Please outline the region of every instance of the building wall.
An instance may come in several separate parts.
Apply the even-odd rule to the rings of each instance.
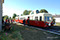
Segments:
[[[56,18],[55,17],[55,21],[59,23],[60,23],[60,17]]]

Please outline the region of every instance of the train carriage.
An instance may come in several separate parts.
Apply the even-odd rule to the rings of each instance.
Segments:
[[[53,21],[53,17],[52,14],[46,13],[41,13],[31,12],[30,15],[26,15],[22,16],[19,17],[19,21],[18,18],[14,21],[18,22],[23,23],[23,20],[26,19],[25,25],[26,24],[28,24],[27,22],[27,18],[30,17],[29,25],[30,24],[31,25],[39,27],[49,27],[54,25]]]

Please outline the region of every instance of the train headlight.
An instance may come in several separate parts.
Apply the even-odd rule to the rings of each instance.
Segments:
[[[52,24],[49,23],[48,25],[50,26]]]

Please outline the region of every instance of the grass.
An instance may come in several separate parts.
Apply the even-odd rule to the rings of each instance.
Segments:
[[[22,40],[21,34],[20,33],[20,29],[18,28],[14,28],[16,27],[12,26],[11,30],[7,32],[8,31],[1,31],[0,34],[0,40]]]
[[[60,26],[60,23],[56,23],[56,26]]]

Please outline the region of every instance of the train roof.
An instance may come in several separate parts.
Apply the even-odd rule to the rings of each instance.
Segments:
[[[38,15],[36,16],[41,15],[49,14],[52,15],[49,13],[39,13],[37,14],[33,14],[27,15],[23,15],[23,17],[26,16],[31,16]]]

